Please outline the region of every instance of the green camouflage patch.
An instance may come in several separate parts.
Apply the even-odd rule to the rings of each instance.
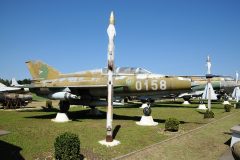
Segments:
[[[48,67],[46,65],[42,65],[39,71],[39,77],[45,79],[48,77]]]

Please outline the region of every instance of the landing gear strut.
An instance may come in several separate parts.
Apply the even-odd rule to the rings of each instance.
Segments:
[[[159,124],[153,120],[152,116],[151,115],[150,117],[151,113],[150,103],[147,103],[147,106],[143,108],[143,111],[144,115],[142,116],[140,121],[135,123],[138,125],[145,126],[155,126]]]
[[[70,105],[69,101],[60,101],[59,103],[60,113],[67,113],[70,107]]]
[[[88,114],[89,115],[96,116],[100,116],[103,114],[95,107],[97,106],[88,106],[91,108]]]
[[[150,116],[151,115],[151,111],[150,104],[149,106],[144,108],[143,111],[144,115],[146,116]]]
[[[52,119],[53,122],[59,122],[63,123],[61,122],[66,122],[70,121],[66,113],[67,113],[70,107],[70,105],[69,101],[60,101],[59,105],[60,111],[61,112],[57,113],[56,118]]]

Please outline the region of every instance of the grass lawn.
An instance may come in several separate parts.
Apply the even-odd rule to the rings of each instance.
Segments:
[[[56,110],[51,112],[46,112],[40,109],[32,111],[0,111],[0,129],[6,130],[11,132],[10,134],[0,137],[0,142],[20,148],[20,155],[26,159],[44,159],[48,157],[52,158],[54,153],[53,145],[56,137],[60,134],[67,131],[77,134],[79,136],[81,144],[81,153],[88,159],[109,159],[120,156],[166,139],[188,131],[225,116],[231,114],[224,111],[223,105],[216,103],[212,105],[212,109],[215,114],[215,119],[203,119],[203,114],[196,111],[197,103],[186,106],[183,105],[178,102],[164,102],[160,103],[156,103],[152,108],[152,115],[155,121],[159,122],[159,125],[154,127],[145,127],[136,125],[135,122],[140,120],[142,113],[142,109],[139,109],[139,105],[133,104],[114,108],[114,119],[113,123],[116,133],[116,138],[122,144],[112,148],[107,148],[99,144],[98,141],[105,139],[106,129],[105,130],[106,121],[105,117],[106,113],[106,107],[98,107],[103,112],[103,116],[98,117],[87,115],[88,109],[81,107],[72,107],[68,113],[69,117],[73,121],[66,123],[54,123],[50,120],[56,116]],[[172,117],[174,117],[181,121],[179,132],[173,134],[165,133],[164,131],[164,123],[166,119]]]

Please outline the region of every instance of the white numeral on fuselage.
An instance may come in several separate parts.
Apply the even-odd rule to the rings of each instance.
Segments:
[[[142,81],[138,80],[137,79],[135,86],[137,91],[138,90],[149,90],[149,88],[152,90],[158,90],[158,89],[162,90],[166,90],[167,88],[167,84],[165,80],[161,80],[159,81],[155,79],[153,79],[152,81],[151,79],[151,84],[149,84],[149,80]]]

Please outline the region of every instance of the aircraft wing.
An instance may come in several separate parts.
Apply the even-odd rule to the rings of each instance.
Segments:
[[[193,97],[198,97],[202,96],[202,95],[204,91],[203,90],[201,91],[196,91],[189,93],[184,93],[179,95],[178,97],[181,98],[188,96]]]
[[[22,88],[9,87],[0,87],[0,92],[6,92],[17,91],[21,89]]]
[[[19,86],[19,88],[31,88],[29,89],[34,88],[70,88],[79,89],[77,88],[82,89],[86,89],[90,88],[88,89],[95,88],[107,88],[107,85],[86,85],[70,86],[65,85],[67,86],[38,86],[30,85],[26,85],[24,86]],[[117,88],[125,87],[127,86],[120,85],[116,85],[118,86],[114,86],[112,87]]]

